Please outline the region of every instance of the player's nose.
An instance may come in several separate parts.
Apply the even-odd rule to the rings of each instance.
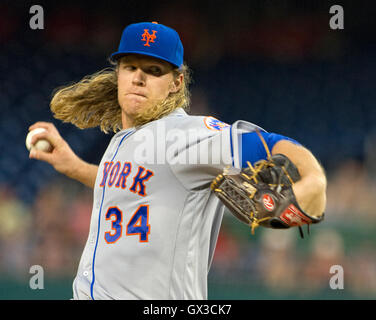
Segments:
[[[134,85],[143,86],[145,85],[146,81],[146,75],[142,69],[141,68],[137,68],[133,74],[132,82]]]

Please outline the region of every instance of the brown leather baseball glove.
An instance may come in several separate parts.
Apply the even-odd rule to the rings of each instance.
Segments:
[[[260,138],[263,142],[268,154],[268,160],[261,160],[257,162],[253,166],[248,162],[248,168],[242,169],[240,173],[230,173],[231,169],[225,169],[224,172],[216,177],[211,184],[211,188],[214,192],[234,216],[251,227],[253,235],[256,227],[261,226],[273,228],[287,228],[298,226],[302,238],[304,237],[301,225],[308,225],[308,234],[310,224],[317,223],[323,220],[324,214],[320,218],[316,218],[306,213],[299,207],[292,189],[292,185],[300,179],[299,171],[291,160],[284,155],[278,154],[271,156],[263,137],[259,134]]]

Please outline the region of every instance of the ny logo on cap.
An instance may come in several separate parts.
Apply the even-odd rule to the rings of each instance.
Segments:
[[[156,35],[155,35],[157,31],[153,30],[152,29],[153,33],[151,34],[149,34],[149,30],[148,29],[144,29],[144,34],[143,32],[141,41],[146,41],[146,44],[145,42],[144,46],[148,46],[150,47],[149,41],[154,43],[154,39],[156,38]]]

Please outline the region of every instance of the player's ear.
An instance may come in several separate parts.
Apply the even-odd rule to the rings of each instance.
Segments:
[[[183,84],[184,77],[183,73],[180,73],[175,76],[170,86],[170,93],[174,93],[178,92],[181,88]]]

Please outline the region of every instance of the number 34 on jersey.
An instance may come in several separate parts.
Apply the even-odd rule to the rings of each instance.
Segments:
[[[139,242],[148,242],[148,236],[150,232],[149,217],[149,205],[140,205],[131,218],[126,226],[126,236],[130,236],[139,235]],[[111,226],[111,230],[106,232],[104,236],[105,240],[108,244],[112,244],[118,241],[123,235],[123,213],[117,206],[109,207],[105,215],[105,219],[112,221]]]

